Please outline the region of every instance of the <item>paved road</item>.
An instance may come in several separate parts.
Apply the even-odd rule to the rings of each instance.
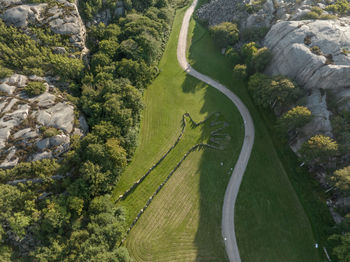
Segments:
[[[186,58],[186,50],[189,22],[192,15],[197,4],[198,0],[194,0],[192,4],[185,13],[178,41],[177,55],[178,61],[181,66],[188,74],[212,86],[228,97],[237,107],[244,121],[245,133],[245,137],[242,148],[225,193],[222,218],[222,236],[224,240],[227,254],[229,258],[230,262],[241,262],[235,234],[234,221],[234,208],[239,189],[252,149],[254,141],[254,125],[252,119],[248,110],[241,100],[231,91],[226,87],[207,76],[198,72],[189,65]]]

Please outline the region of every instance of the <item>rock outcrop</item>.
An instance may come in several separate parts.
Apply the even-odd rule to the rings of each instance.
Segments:
[[[0,18],[2,18],[6,24],[25,29],[29,26],[46,26],[51,28],[52,32],[59,34],[70,36],[70,42],[76,47],[81,50],[85,50],[85,46],[86,30],[79,13],[77,6],[77,2],[73,3],[66,0],[57,0],[56,4],[49,3],[33,4],[26,4],[26,0],[0,0]]]
[[[273,59],[266,72],[273,75],[285,75],[293,79],[299,84],[307,89],[328,89],[333,91],[339,101],[343,101],[343,107],[350,109],[350,56],[347,54],[350,49],[350,18],[341,18],[337,20],[315,20],[293,21],[281,21],[276,23],[266,35],[264,43],[271,51],[273,55]],[[312,51],[315,48],[320,51],[316,54]],[[348,103],[345,102],[348,98]]]
[[[0,102],[0,167],[7,168],[14,166],[20,161],[29,161],[58,156],[69,149],[70,136],[74,134],[83,134],[86,130],[86,122],[82,115],[80,118],[83,123],[85,130],[80,132],[79,127],[74,128],[75,122],[74,106],[68,102],[58,102],[64,99],[58,90],[51,82],[49,78],[29,77],[23,75],[15,74],[8,78],[0,79],[0,87],[7,87],[1,89]],[[46,91],[42,94],[33,98],[29,98],[24,91],[24,87],[33,79],[37,80],[40,79],[47,87]],[[53,133],[45,133],[45,130],[51,127]]]

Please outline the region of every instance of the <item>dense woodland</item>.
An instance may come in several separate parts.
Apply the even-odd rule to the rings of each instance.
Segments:
[[[280,136],[279,140],[285,143],[292,137],[301,132],[301,128],[314,118],[311,112],[304,104],[301,98],[305,95],[305,91],[287,77],[279,76],[270,77],[262,73],[271,59],[271,53],[266,47],[258,46],[266,32],[266,28],[251,28],[239,33],[237,24],[225,22],[209,28],[210,32],[218,47],[226,49],[225,56],[232,61],[233,75],[236,79],[240,79],[248,81],[247,87],[254,102],[262,111],[271,112],[277,115],[274,127]],[[317,134],[304,143],[298,153],[311,170],[321,169],[327,172],[329,183],[335,188],[334,193],[350,196],[350,161],[349,157],[350,147],[350,113],[346,111],[340,111],[332,99],[332,94],[328,93],[328,102],[333,113],[332,122],[335,139],[321,134]],[[338,210],[345,215],[344,221],[334,229],[329,237],[328,244],[333,247],[332,254],[339,262],[350,262],[350,213],[346,214],[346,211]],[[350,8],[348,1],[337,1],[334,5],[328,6],[340,13],[347,12]]]
[[[157,65],[169,35],[176,6],[184,5],[187,1],[163,0],[124,0],[125,14],[121,17],[114,17],[111,23],[107,25],[102,23],[89,27],[87,43],[89,49],[88,62],[84,64],[79,54],[65,37],[53,33],[47,28],[31,27],[25,32],[19,29],[6,25],[0,20],[0,78],[8,76],[15,72],[28,75],[51,76],[59,77],[58,81],[67,99],[74,103],[87,118],[90,130],[83,139],[76,138],[71,144],[71,150],[60,160],[45,160],[20,164],[9,170],[0,170],[0,242],[0,261],[130,261],[128,251],[119,245],[125,234],[124,211],[115,207],[109,194],[116,185],[119,176],[131,158],[136,146],[142,103],[142,93],[158,72]],[[81,3],[80,10],[86,23],[102,10],[115,7],[116,1],[89,0]],[[35,95],[41,92],[40,84],[33,84],[27,87],[26,93]],[[64,47],[71,52],[64,54],[58,54],[53,51],[56,46]],[[52,1],[32,0],[36,3]]]

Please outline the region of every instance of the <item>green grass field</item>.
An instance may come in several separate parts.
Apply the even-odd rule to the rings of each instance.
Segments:
[[[178,10],[172,34],[160,65],[161,73],[150,87],[145,91],[144,98],[145,106],[139,139],[139,144],[132,162],[122,176],[115,191],[115,197],[119,196],[152,167],[175,142],[181,130],[181,120],[184,113],[188,112],[197,123],[213,112],[220,112],[222,120],[230,125],[221,132],[230,135],[231,139],[223,151],[208,149],[204,149],[191,153],[157,196],[127,237],[126,245],[135,261],[195,261],[196,259],[208,261],[226,261],[226,256],[221,236],[221,211],[226,184],[230,177],[230,170],[234,165],[240,151],[244,132],[242,120],[235,106],[218,91],[186,75],[178,65],[176,58],[177,39],[184,10]],[[186,129],[182,140],[163,161],[126,199],[117,204],[125,207],[127,214],[127,222],[130,223],[159,185],[192,145],[201,142],[207,142],[208,134],[214,128],[208,124],[202,127]]]
[[[203,84],[185,74],[178,65],[176,57],[177,39],[184,12],[183,8],[177,12],[169,42],[160,64],[161,73],[144,94],[145,108],[142,121],[138,147],[132,162],[122,176],[114,193],[115,198],[126,190],[146,172],[173,145],[181,130],[181,119],[184,112],[189,112],[196,122],[202,120],[209,114],[217,111],[223,113],[223,118],[230,126],[224,131],[231,136],[231,141],[224,151],[206,149],[194,152],[187,158],[156,197],[130,233],[125,243],[135,261],[227,261],[223,243],[221,237],[221,211],[224,193],[233,166],[240,150],[244,131],[241,118],[233,105],[222,95],[214,89]],[[230,65],[214,46],[205,28],[192,20],[190,34],[193,40],[188,54],[192,65],[200,71],[211,76],[226,85],[239,95],[249,108],[254,119],[256,130],[256,141],[248,168],[243,180],[236,207],[236,228],[239,247],[243,262],[316,262],[321,261],[318,252],[313,246],[315,242],[310,223],[279,159],[263,120],[251,101],[245,87],[245,83],[233,80]],[[190,147],[198,141],[206,141],[209,127],[186,131],[183,140],[155,170],[124,200],[117,204],[126,208],[127,214],[127,221],[131,223],[135,216],[155,190]]]

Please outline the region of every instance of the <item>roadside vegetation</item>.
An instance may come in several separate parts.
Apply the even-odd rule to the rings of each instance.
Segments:
[[[346,111],[333,106],[333,124],[335,122],[334,139],[323,134],[317,134],[309,138],[302,146],[298,153],[304,163],[293,160],[296,156],[291,153],[287,143],[288,139],[295,137],[302,131],[302,127],[312,120],[313,116],[308,108],[304,106],[301,98],[305,91],[286,77],[278,76],[272,77],[262,74],[271,57],[267,48],[259,46],[254,42],[246,42],[245,36],[240,34],[239,40],[226,46],[225,56],[232,64],[228,66],[233,69],[233,79],[248,79],[247,88],[249,95],[259,110],[262,117],[267,123],[270,134],[274,137],[273,141],[288,174],[311,222],[313,230],[318,242],[327,247],[334,259],[341,261],[346,261],[348,247],[345,239],[349,239],[346,232],[350,232],[348,211],[344,210],[339,211],[345,216],[344,221],[335,228],[325,205],[326,199],[331,198],[332,194],[341,194],[348,197],[347,187],[349,176],[347,170],[349,162],[348,139],[347,133],[348,119]],[[312,181],[310,173],[316,170],[322,170],[327,174],[327,178],[334,191],[326,195],[316,181]],[[325,9],[341,16],[348,12],[347,7],[348,3],[336,2]],[[314,209],[316,205],[311,203],[312,199],[318,202],[319,210]],[[299,173],[310,178],[304,178],[299,175],[299,180],[294,177]],[[294,172],[287,166],[294,162]],[[308,170],[295,167],[305,164]],[[312,50],[316,54],[320,54],[315,45]],[[332,95],[327,93],[330,97],[328,102],[332,105]],[[312,9],[321,15],[321,11],[316,8]],[[226,30],[227,35],[231,34],[231,30]],[[221,50],[223,45],[217,45]],[[202,66],[199,62],[198,69]],[[206,73],[210,75],[209,69]],[[304,193],[303,190],[310,190]],[[239,45],[235,44],[240,41]],[[321,256],[325,255],[320,252]]]
[[[68,39],[54,34],[49,30],[38,27],[29,28],[26,32],[6,25],[0,19],[0,68],[2,77],[7,77],[16,72],[20,74],[57,77],[57,84],[68,98],[85,114],[90,128],[89,133],[83,138],[73,137],[70,151],[58,161],[46,160],[29,163],[21,163],[11,170],[0,170],[1,185],[0,204],[1,209],[0,224],[0,235],[1,245],[0,260],[32,261],[131,261],[126,247],[119,247],[128,226],[125,221],[125,213],[121,208],[116,208],[110,197],[120,175],[133,155],[136,145],[142,106],[142,94],[158,73],[157,66],[170,32],[175,7],[184,1],[136,1],[130,1],[125,15],[108,25],[98,24],[88,29],[88,46],[91,52],[90,63],[84,65],[79,51],[73,48]],[[44,90],[41,82],[31,82],[24,90],[29,96],[41,94]],[[49,129],[41,131],[49,138],[58,130]],[[91,5],[93,15],[100,10],[98,6]],[[56,46],[67,51],[61,54],[55,53]],[[83,12],[89,17],[89,9]],[[94,4],[100,1],[87,1]],[[36,0],[35,4],[44,1]]]
[[[236,64],[241,64],[240,69],[249,67],[253,70],[244,74],[246,78],[253,75],[259,80],[260,70],[256,70],[253,63],[247,66],[245,57],[254,57],[255,51],[263,48],[254,43],[246,42],[244,50],[232,47],[226,48],[226,57],[223,56],[217,46],[213,43],[207,30],[197,22],[193,22],[194,31],[200,41],[193,38],[189,55],[193,67],[219,81],[232,89],[244,102],[248,107],[254,119],[256,131],[256,139],[251,158],[242,183],[236,206],[236,232],[241,256],[243,261],[261,261],[261,256],[268,261],[320,261],[324,251],[313,248],[314,243],[325,244],[330,233],[333,223],[325,202],[325,197],[315,181],[307,173],[304,167],[297,167],[301,164],[280,137],[283,132],[275,128],[275,117],[270,111],[271,106],[283,108],[284,104],[278,103],[279,99],[287,99],[286,101],[293,101],[293,91],[299,89],[296,85],[287,79],[280,77],[276,79],[262,76],[257,86],[259,91],[265,96],[258,111],[248,90],[248,82],[240,77],[233,77],[237,70],[232,71]],[[285,90],[282,97],[274,97],[276,90]],[[272,83],[274,88],[264,88]],[[263,63],[267,65],[268,60]],[[248,62],[253,60],[248,58]],[[278,251],[283,249],[283,253]]]

